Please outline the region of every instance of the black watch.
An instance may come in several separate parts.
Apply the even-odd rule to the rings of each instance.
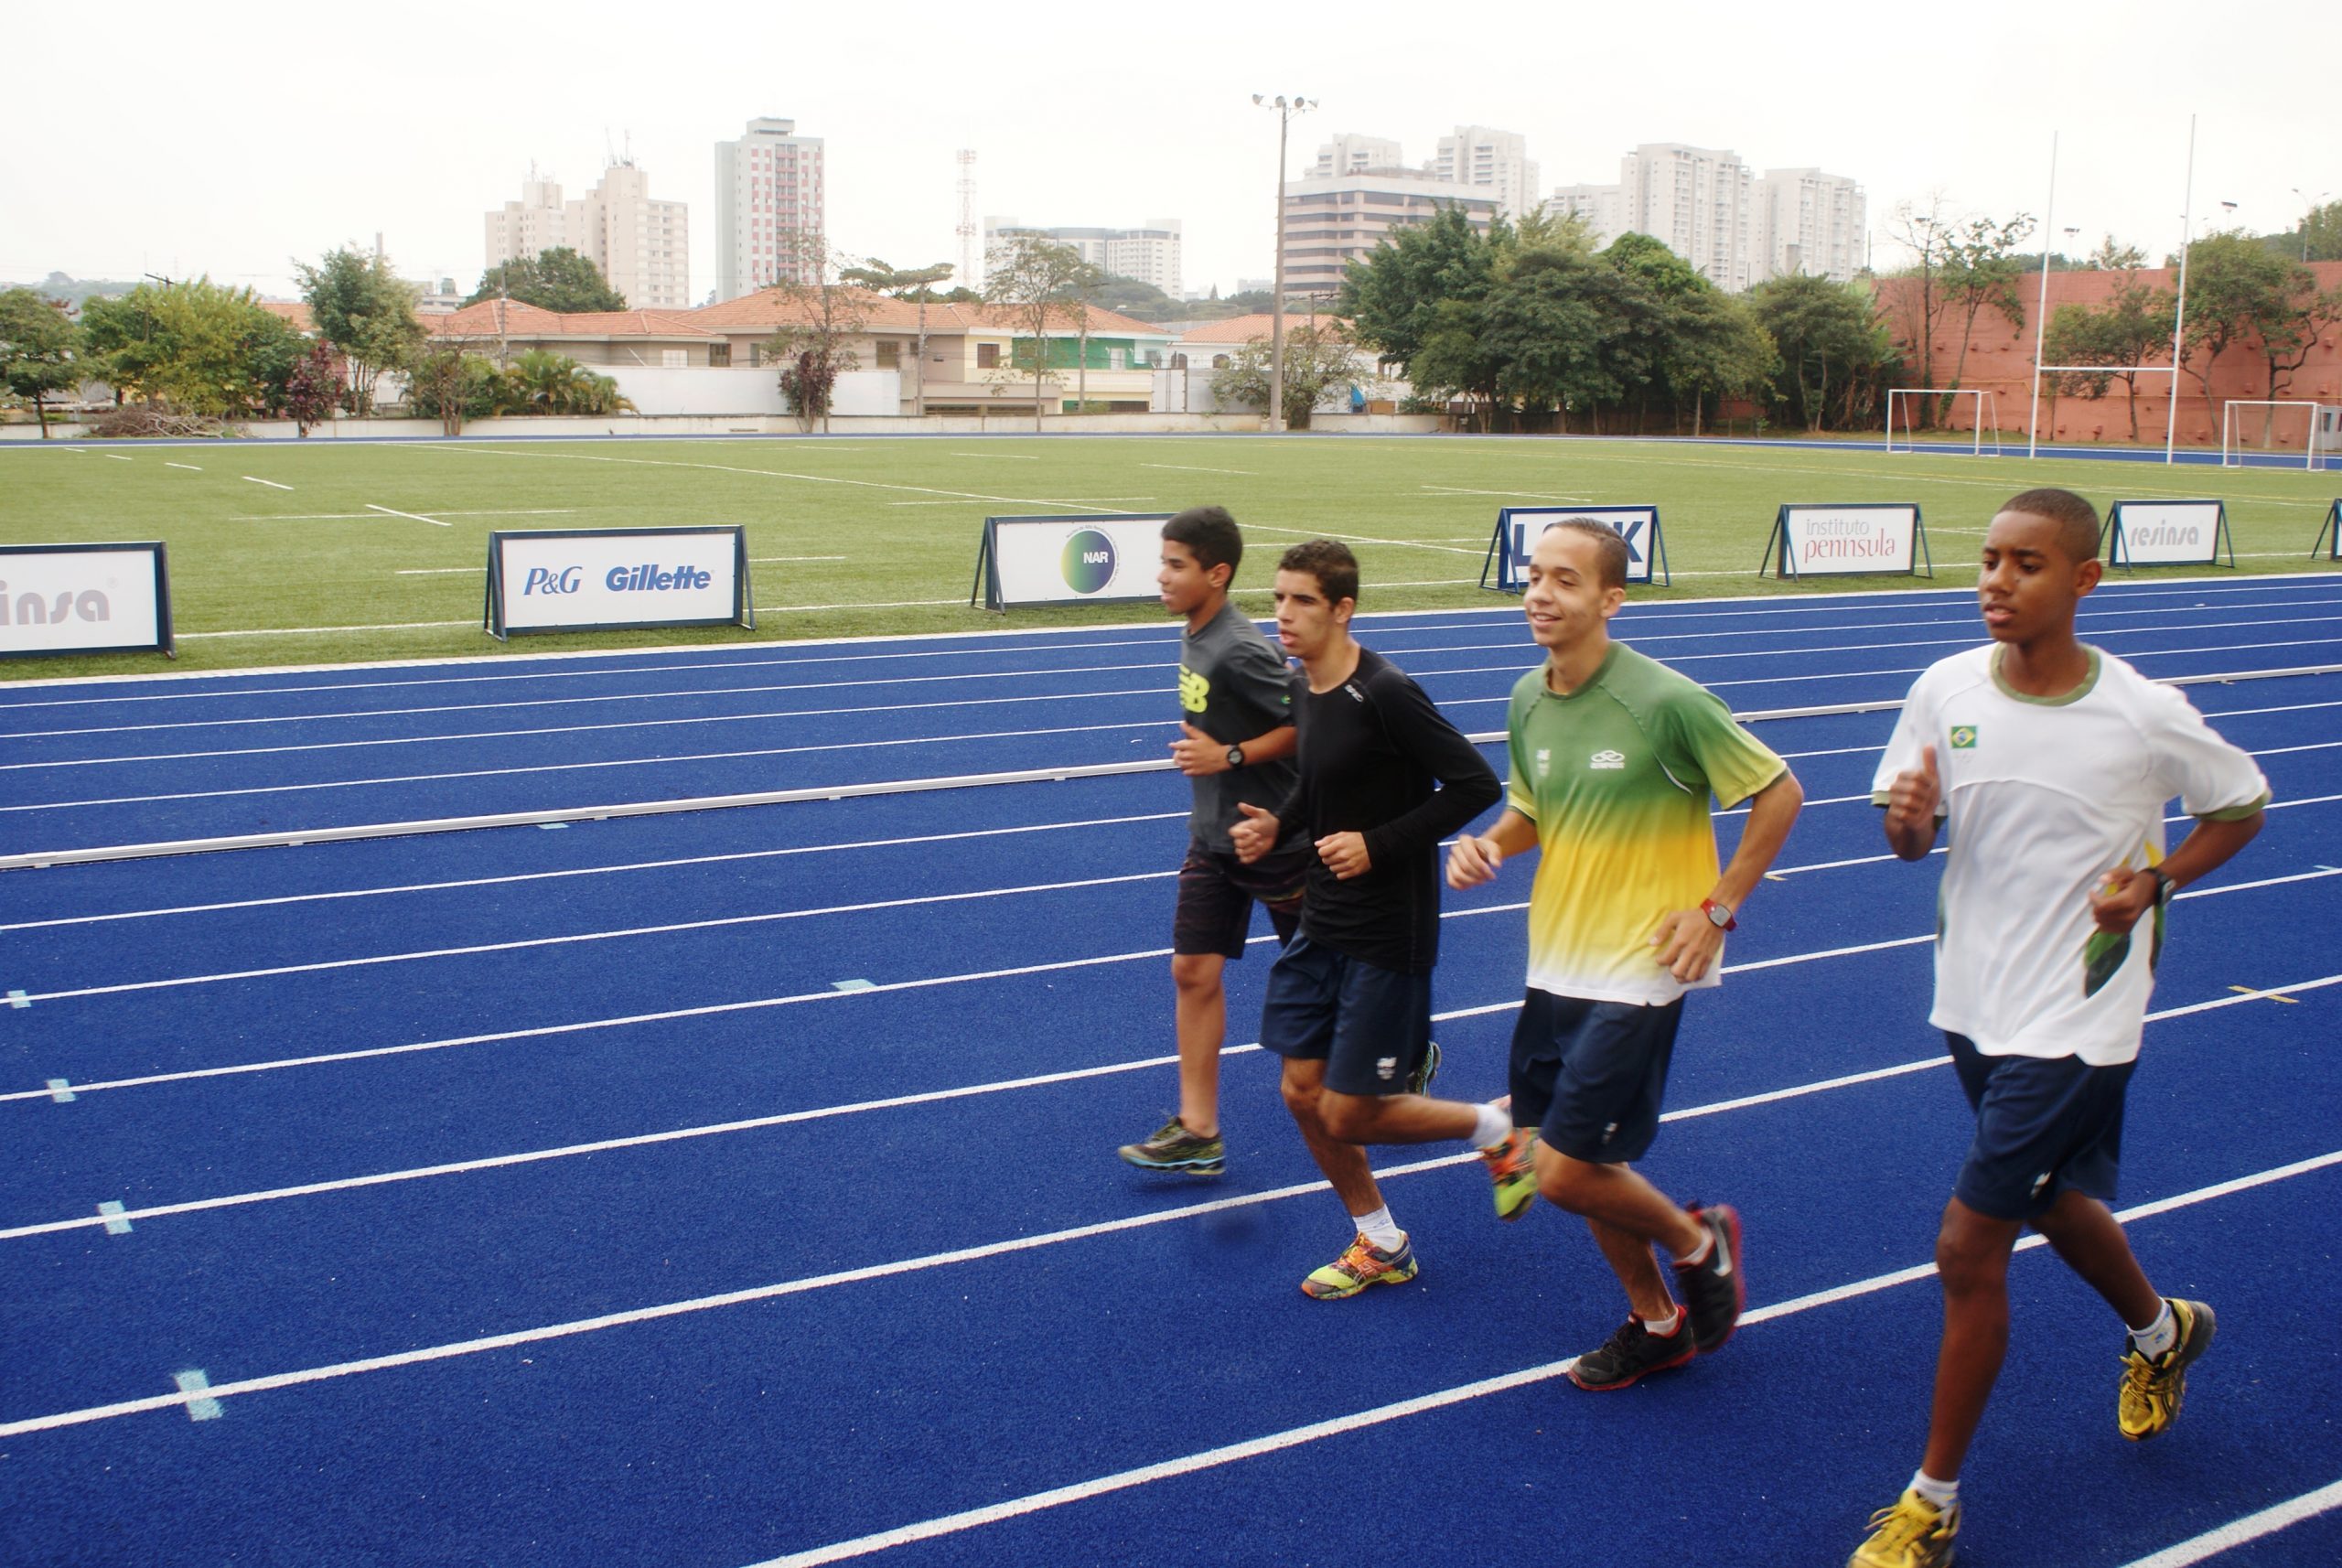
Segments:
[[[1230,769],[1240,768],[1245,766],[1245,758],[1241,744],[1229,746],[1225,754],[1227,764]]]
[[[2144,868],[2146,874],[2155,879],[2157,885],[2154,898],[2155,906],[2166,908],[2175,893],[2175,883],[2158,866],[2149,866]]]

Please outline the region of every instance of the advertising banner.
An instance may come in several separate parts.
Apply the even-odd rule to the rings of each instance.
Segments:
[[[1171,514],[1115,514],[1098,516],[995,517],[986,519],[969,603],[997,610],[1044,605],[1140,601],[1157,598],[1162,526]]]
[[[1934,575],[1919,507],[1917,503],[1787,503],[1779,508],[1757,572],[1762,575],[1778,550],[1778,575],[1785,579],[1823,575]]]
[[[0,657],[155,650],[175,658],[165,545],[158,542],[0,545]]]
[[[730,526],[608,530],[500,531],[489,533],[485,628],[495,637],[546,631],[734,624],[755,627],[744,528]]]
[[[2218,564],[2221,547],[2229,547],[2229,566],[2235,564],[2222,501],[2216,499],[2179,499],[2172,500],[2118,500],[2109,509],[2104,533],[2110,564],[2124,566],[2165,564]]]
[[[1484,565],[1480,586],[1516,593],[1525,590],[1530,555],[1539,537],[1552,524],[1569,518],[1584,518],[1607,524],[1624,539],[1628,551],[1628,582],[1668,584],[1671,579],[1667,567],[1659,511],[1656,504],[1603,505],[1501,508]]]
[[[2321,548],[2326,549],[2327,560],[2342,562],[2342,498],[2332,502],[2311,549],[2310,555],[2315,560]]]

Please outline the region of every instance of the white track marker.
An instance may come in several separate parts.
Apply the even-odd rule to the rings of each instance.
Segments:
[[[209,1396],[209,1383],[206,1373],[199,1368],[175,1372],[174,1380],[183,1394],[188,1396],[186,1406],[188,1418],[197,1422],[219,1419],[223,1412],[218,1399]]]
[[[423,521],[445,528],[452,528],[453,525],[437,519],[380,506],[374,503],[365,503],[369,510],[375,512],[414,521]]]
[[[1233,469],[1187,465],[1151,463],[1142,463],[1140,467],[1154,468],[1201,472],[1224,475],[1256,477],[1257,471]]]
[[[245,480],[282,490],[290,491],[293,487],[268,480],[252,476],[242,476]]]
[[[128,456],[110,452],[100,452],[100,456],[109,459],[128,462],[133,460]]]
[[[2127,1564],[2125,1568],[2184,1568],[2342,1506],[2342,1480],[2229,1522]]]
[[[202,472],[200,467],[170,461],[167,461],[165,466],[169,467],[177,468],[188,471]]]

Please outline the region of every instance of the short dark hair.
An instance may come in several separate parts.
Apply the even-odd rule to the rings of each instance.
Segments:
[[[2077,563],[2095,557],[2100,535],[2100,515],[2086,499],[2071,491],[2055,488],[2036,488],[2013,497],[2000,508],[2002,512],[2019,512],[2046,519],[2057,525],[2059,548]]]
[[[1279,570],[1312,575],[1329,605],[1347,599],[1355,602],[1359,596],[1359,575],[1358,562],[1349,548],[1340,542],[1322,538],[1305,541],[1287,549],[1279,561]]]
[[[1600,586],[1605,589],[1626,587],[1631,554],[1623,536],[1606,523],[1589,518],[1567,517],[1552,523],[1546,532],[1565,531],[1594,540],[1595,546],[1597,576]]]
[[[1223,507],[1213,505],[1187,509],[1169,519],[1163,527],[1162,539],[1187,546],[1205,570],[1225,564],[1229,566],[1231,585],[1243,553],[1242,534],[1231,514]]]

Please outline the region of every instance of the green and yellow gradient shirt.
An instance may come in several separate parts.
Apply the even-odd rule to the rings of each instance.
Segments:
[[[1784,775],[1787,764],[1735,722],[1726,704],[1697,683],[1621,644],[1614,643],[1593,679],[1566,696],[1551,690],[1543,665],[1522,675],[1512,692],[1507,718],[1511,760],[1507,804],[1535,822],[1541,850],[1529,915],[1528,986],[1570,997],[1659,1005],[1720,983],[1721,960],[1688,989],[1659,963],[1651,940],[1667,911],[1695,908],[1713,890],[1719,870],[1710,798],[1734,807]]]

